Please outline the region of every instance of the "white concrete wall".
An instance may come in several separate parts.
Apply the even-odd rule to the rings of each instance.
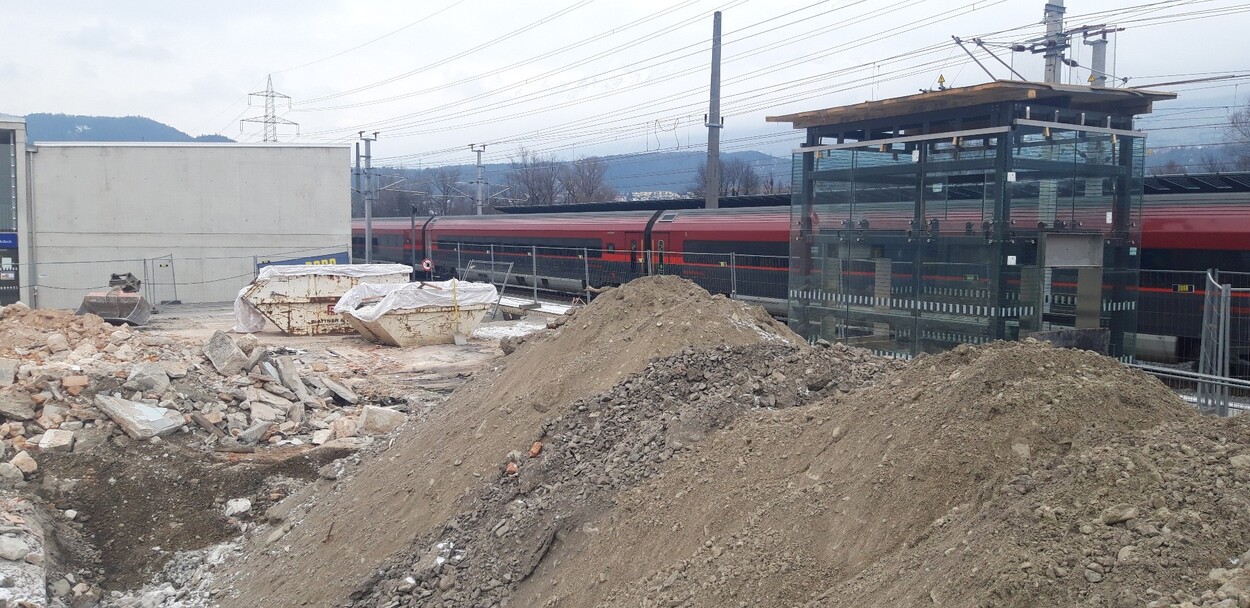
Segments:
[[[25,267],[27,280],[39,287],[34,301],[38,307],[75,308],[85,291],[105,285],[110,273],[130,272],[142,278],[145,260],[173,255],[172,261],[149,262],[147,272],[158,301],[173,299],[175,283],[178,299],[185,303],[229,301],[253,277],[253,256],[277,259],[309,256],[350,249],[349,147],[221,144],[57,144],[40,144],[32,157],[33,212],[31,245]]]

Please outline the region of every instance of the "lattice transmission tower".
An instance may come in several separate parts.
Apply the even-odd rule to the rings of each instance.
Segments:
[[[296,127],[296,136],[298,137],[298,123],[278,117],[276,113],[277,99],[285,100],[288,110],[291,106],[291,97],[274,91],[272,81],[272,77],[270,74],[267,79],[267,85],[264,91],[249,93],[249,107],[254,96],[264,98],[265,114],[261,116],[246,118],[241,120],[240,128],[242,132],[243,123],[262,123],[264,127],[264,142],[278,142],[277,131],[279,125],[290,125]]]

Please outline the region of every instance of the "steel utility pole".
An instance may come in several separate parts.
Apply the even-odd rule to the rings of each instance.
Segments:
[[[482,215],[484,202],[484,166],[482,162],[482,155],[486,149],[486,145],[469,144],[469,148],[476,153],[477,157],[476,170],[477,168],[476,187],[476,197],[475,201],[476,215]]]
[[[371,166],[371,143],[377,139],[378,132],[374,132],[372,138],[368,137],[361,130],[360,137],[365,143],[364,164],[364,176],[365,186],[364,190],[365,222],[365,264],[372,264],[373,243],[372,232],[372,214],[374,202],[376,195],[374,178]]]
[[[1044,53],[1045,63],[1045,73],[1044,82],[1049,83],[1061,83],[1061,71],[1063,64],[1064,52],[1067,46],[1067,37],[1063,27],[1063,17],[1065,9],[1063,0],[1049,0],[1045,6],[1044,15],[1044,23],[1046,27],[1046,49]]]
[[[360,142],[355,142],[355,163],[353,175],[353,202],[358,193],[362,201],[362,208],[364,205],[364,198],[362,186],[361,157],[362,159]],[[367,252],[370,249],[368,245],[369,241],[367,239],[362,246],[366,252],[366,259],[371,255]],[[371,226],[367,220],[366,225],[366,231],[370,233],[366,235],[366,239],[371,236]]]
[[[721,27],[722,21],[721,12],[717,10],[714,14],[709,113],[704,123],[708,129],[708,144],[705,177],[705,208],[710,209],[718,209],[720,177],[719,154],[720,130],[724,127],[720,116],[720,78],[721,56]]]

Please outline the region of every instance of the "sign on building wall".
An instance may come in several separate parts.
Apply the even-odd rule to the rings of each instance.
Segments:
[[[325,265],[350,264],[350,258],[348,252],[340,252],[336,253],[282,260],[261,260],[257,262],[257,270],[264,267],[272,265]]]

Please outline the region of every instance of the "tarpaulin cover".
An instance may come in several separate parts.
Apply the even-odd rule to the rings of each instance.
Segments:
[[[397,264],[353,264],[345,265],[329,264],[327,265],[306,265],[292,266],[276,265],[263,267],[254,281],[240,290],[234,303],[236,322],[233,331],[239,333],[254,333],[264,330],[266,320],[262,313],[249,301],[243,296],[252,286],[276,276],[305,276],[309,275],[363,277],[368,277],[401,274],[411,274],[412,266]]]
[[[388,312],[394,310],[414,310],[423,308],[483,305],[494,304],[498,298],[498,291],[493,284],[486,283],[464,282],[453,279],[448,281],[399,284],[359,284],[344,294],[333,310],[339,314],[350,312],[357,319],[367,322],[375,321]],[[374,299],[381,299],[375,304],[361,305]]]

